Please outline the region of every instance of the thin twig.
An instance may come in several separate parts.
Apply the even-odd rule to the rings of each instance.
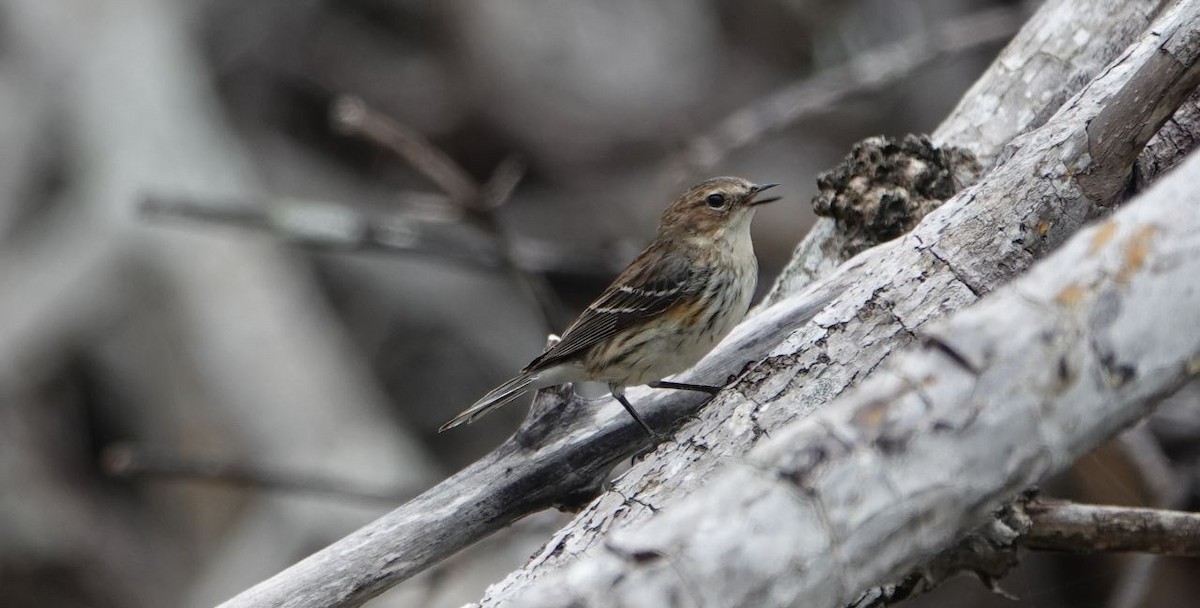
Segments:
[[[544,277],[520,265],[517,261],[513,244],[493,212],[508,201],[525,172],[524,162],[515,157],[507,158],[497,166],[487,183],[481,185],[464,169],[416,131],[390,117],[373,110],[357,97],[343,96],[334,102],[331,119],[336,129],[345,134],[358,136],[396,153],[436,184],[450,197],[451,201],[470,213],[501,245],[503,265],[535,303],[542,315],[547,332],[558,329],[562,320],[562,305]]]
[[[1077,504],[1067,501],[1036,499],[1029,502],[1024,508],[1032,523],[1030,531],[1020,539],[1020,544],[1028,549],[1079,553],[1116,552],[1135,552],[1178,557],[1200,557],[1200,514],[1160,509]]]
[[[507,269],[501,245],[492,234],[476,231],[466,234],[440,230],[451,218],[412,217],[406,212],[372,214],[338,203],[300,199],[270,200],[201,199],[177,195],[149,194],[142,199],[139,211],[149,218],[186,219],[264,232],[293,245],[319,250],[366,251],[423,255],[490,270]],[[592,279],[609,278],[621,268],[621,262],[606,250],[580,250],[562,243],[522,237],[505,243],[503,248],[519,268],[535,273],[552,273]]]
[[[682,160],[675,165],[687,173],[707,171],[731,153],[755,143],[817,113],[830,110],[849,97],[875,92],[909,78],[916,72],[941,60],[1007,40],[1018,30],[1023,20],[1020,11],[1009,8],[996,8],[949,20],[917,33],[901,41],[858,55],[847,62],[818,72],[767,95],[731,114],[710,131],[691,140],[687,145]]]
[[[491,269],[504,268],[497,243],[482,247],[476,242],[489,240],[491,235],[479,235],[473,243],[459,242],[447,243],[448,235],[435,234],[437,222],[412,218],[402,213],[374,216],[336,203],[295,199],[270,201],[197,199],[184,196],[151,194],[144,197],[140,206],[141,213],[150,218],[182,218],[266,232],[290,243],[315,249],[378,250],[429,255]]]
[[[301,473],[265,468],[257,465],[196,457],[186,457],[175,453],[148,450],[127,444],[115,444],[106,447],[100,458],[101,468],[107,474],[117,478],[137,480],[164,480],[212,482],[261,490],[326,495],[344,499],[392,504],[397,504],[412,497],[419,490],[415,488],[369,488],[337,478],[308,473]]]
[[[526,164],[520,157],[513,155],[504,159],[494,170],[488,181],[484,184],[480,198],[478,208],[488,214],[506,204],[524,176],[527,168]]]
[[[457,201],[468,203],[477,199],[479,195],[479,185],[468,173],[418,132],[395,120],[368,107],[362,99],[351,96],[342,96],[334,102],[331,119],[335,129],[344,134],[362,138],[399,155],[417,170],[430,179],[449,196]]]
[[[502,253],[501,258],[513,278],[538,306],[547,331],[552,332],[560,328],[565,320],[562,305],[543,274],[528,271],[517,263],[517,254],[513,238],[501,223],[496,213],[509,199],[525,173],[525,162],[515,156],[510,156],[500,163],[483,187],[475,209],[481,222],[497,241]]]

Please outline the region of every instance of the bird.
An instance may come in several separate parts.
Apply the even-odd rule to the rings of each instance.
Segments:
[[[626,387],[639,385],[716,394],[722,387],[662,380],[687,369],[700,360],[746,315],[756,285],[758,266],[749,229],[757,207],[781,198],[758,196],[778,184],[757,184],[739,177],[715,177],[692,186],[675,199],[663,212],[655,238],[613,281],[562,334],[561,339],[509,379],[440,427],[439,432],[473,421],[531,391],[572,382],[605,382],[611,394],[651,438],[658,436],[624,395]]]

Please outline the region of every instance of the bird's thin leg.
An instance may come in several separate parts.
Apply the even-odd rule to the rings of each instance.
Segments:
[[[654,431],[643,419],[633,407],[625,396],[623,386],[609,384],[610,391],[614,398],[617,399],[626,410],[645,431],[651,438],[658,439],[663,438],[660,434]]]
[[[664,381],[656,381],[648,383],[651,388],[662,389],[689,390],[687,391],[703,392],[711,395],[715,395],[721,391],[723,387],[706,385],[695,384]]]

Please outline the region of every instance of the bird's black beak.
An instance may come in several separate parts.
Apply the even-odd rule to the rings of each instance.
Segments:
[[[761,199],[757,198],[758,194],[766,190],[776,187],[779,184],[772,183],[764,184],[756,185],[751,188],[751,199],[747,206],[755,206],[769,203],[780,200],[782,197],[771,197]]]

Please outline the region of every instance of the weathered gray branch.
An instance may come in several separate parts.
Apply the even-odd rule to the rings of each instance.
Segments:
[[[870,584],[903,573],[971,528],[1022,488],[1056,472],[1151,411],[1157,402],[1200,374],[1200,195],[1193,186],[1200,177],[1200,155],[1193,154],[1177,171],[1109,219],[1079,233],[1054,255],[1008,286],[922,332],[926,337],[861,385],[815,415],[778,430],[740,462],[729,464],[704,487],[643,525],[610,534],[605,547],[512,599],[511,604],[526,607],[575,606],[669,606],[691,604],[718,606],[841,606]],[[1196,32],[1200,15],[1192,15],[1183,31]]]
[[[1156,178],[1181,162],[1188,152],[1195,148],[1200,136],[1200,89],[1192,94],[1172,117],[1168,124],[1153,137],[1139,158],[1136,169],[1134,184],[1136,189],[1140,190],[1152,183]]]
[[[1176,74],[1160,73],[1154,86],[1144,81],[1144,66],[1157,63],[1164,33],[1188,31],[1184,13],[1177,11],[1167,16],[1043,127],[1022,137],[1005,163],[927,217],[912,235],[867,251],[851,262],[864,268],[851,291],[807,326],[791,335],[726,394],[718,397],[673,442],[631,468],[609,493],[583,511],[538,557],[489,591],[482,604],[497,605],[535,579],[569,563],[599,545],[613,529],[636,522],[694,490],[721,465],[746,453],[760,436],[818,408],[873,371],[891,352],[911,342],[915,333],[926,322],[969,303],[1019,274],[1077,229],[1086,217],[1099,213],[1120,198],[1119,189],[1087,197],[1075,177],[1086,171],[1129,175],[1135,150],[1115,155],[1089,155],[1087,141],[1102,134],[1089,131],[1092,118],[1117,99],[1156,99],[1156,91],[1172,91],[1157,102],[1174,109],[1195,85],[1195,68],[1184,82]],[[1131,124],[1143,124],[1143,118],[1129,116]],[[1179,5],[1195,12],[1194,2]]]
[[[995,582],[1018,565],[1013,539],[1006,536],[1012,533],[1005,519],[1012,509],[1007,508],[1000,511],[996,519],[958,541],[956,545],[924,563],[902,579],[870,590],[853,606],[857,608],[889,605],[935,588],[958,573],[971,572],[996,590]],[[1200,93],[1194,92],[1150,141],[1140,155],[1135,167],[1134,189],[1140,192],[1162,174],[1182,161],[1200,139],[1200,114],[1196,102]],[[1138,427],[1122,435],[1118,444],[1145,483],[1152,488],[1152,504],[1161,507],[1178,507],[1187,486],[1171,478],[1165,455],[1145,427]],[[1122,573],[1115,585],[1111,606],[1137,606],[1150,580],[1149,571],[1160,556],[1155,554],[1138,555]],[[1187,388],[1178,392],[1172,399],[1187,399]],[[1194,391],[1200,381],[1193,381],[1190,386]]]
[[[1087,125],[1106,106],[1138,95],[1144,106],[1132,109],[1131,120],[1152,124],[1180,103],[1195,82],[1195,70],[1139,73],[1159,52],[1161,38],[1146,38],[1043,128],[1024,139],[1004,166],[927,218],[913,235],[866,252],[825,280],[754,315],[689,376],[711,382],[766,356],[704,410],[679,439],[636,466],[628,478],[594,504],[535,559],[533,568],[563,563],[601,542],[604,532],[689,491],[722,461],[746,452],[763,434],[821,405],[876,367],[891,351],[911,341],[914,330],[1020,273],[1074,232],[1085,218],[1113,204],[1119,195],[1107,180],[1085,190],[1079,174],[1129,175],[1137,149],[1087,149],[1088,140],[1112,134],[1088,131]],[[354,606],[525,513],[556,503],[577,503],[595,496],[612,464],[647,445],[635,425],[609,400],[585,404],[568,395],[546,392],[539,399],[559,399],[562,405],[531,421],[497,451],[394,512],[227,602],[225,606]],[[632,396],[657,428],[665,428],[696,412],[700,404],[693,395],[639,392]],[[496,588],[493,599],[518,589],[535,576],[527,569]],[[838,302],[798,332],[793,331],[834,296]],[[1178,22],[1163,22],[1158,32],[1176,32]],[[1132,138],[1139,148],[1152,131]]]
[[[388,588],[527,514],[555,506],[578,506],[598,494],[615,464],[650,445],[643,431],[612,400],[584,401],[567,387],[540,392],[532,408],[544,414],[529,421],[509,440],[492,453],[381,518],[223,604],[223,608],[270,606],[284,607],[358,606]],[[723,380],[729,372],[766,352],[784,328],[803,323],[846,288],[845,277],[816,284],[784,305],[760,314],[758,323],[742,327],[693,371],[697,377]],[[691,392],[635,390],[628,393],[654,428],[668,428],[697,411],[704,402]],[[537,400],[554,400],[553,408],[540,408]]]
[[[1200,557],[1200,514],[1158,509],[1095,505],[1087,505],[1042,499],[1025,504],[1024,510],[1031,520],[1031,530],[1018,541],[1029,549],[1084,553],[1109,552],[1141,552],[1167,556]]]

